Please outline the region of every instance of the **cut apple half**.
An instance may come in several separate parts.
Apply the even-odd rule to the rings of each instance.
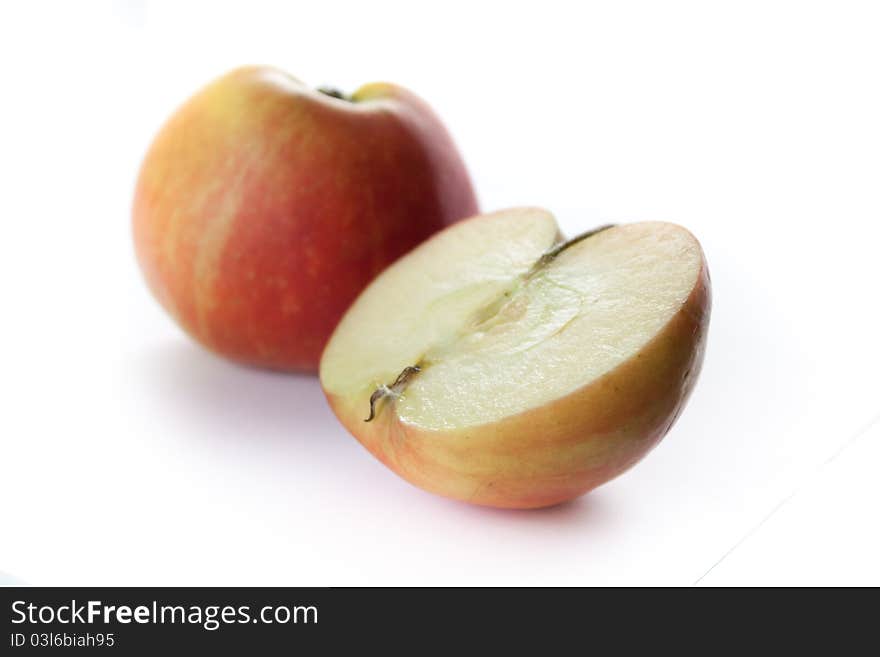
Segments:
[[[438,494],[483,505],[519,508],[548,506],[574,498],[615,477],[641,459],[666,434],[689,396],[702,362],[710,312],[710,284],[700,243],[685,229],[670,223],[649,222],[599,228],[565,242],[551,213],[525,207],[478,216],[442,231],[386,269],[358,298],[337,327],[324,352],[320,367],[320,380],[332,408],[347,429],[382,462],[411,483]]]

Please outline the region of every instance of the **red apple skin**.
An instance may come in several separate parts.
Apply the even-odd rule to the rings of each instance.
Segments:
[[[711,308],[711,285],[705,261],[689,298],[662,330],[634,356],[597,380],[549,404],[489,424],[457,430],[431,431],[410,425],[399,418],[391,402],[369,424],[363,420],[370,407],[363,399],[342,398],[325,390],[330,405],[345,427],[379,460],[410,483],[434,493],[475,504],[495,507],[525,509],[552,506],[575,498],[616,477],[640,461],[667,433],[688,400],[703,362]]]
[[[368,283],[389,264],[440,229],[479,211],[468,173],[447,131],[424,102],[402,87],[377,82],[363,87],[346,101],[310,89],[279,70],[252,67],[235,70],[210,84],[184,104],[162,128],[146,155],[137,181],[133,207],[133,233],[137,258],[151,290],[164,307],[192,337],[213,351],[241,363],[287,371],[316,371],[324,344],[346,309]]]

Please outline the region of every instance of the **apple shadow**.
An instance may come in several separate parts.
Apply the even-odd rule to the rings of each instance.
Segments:
[[[344,430],[337,432],[341,440],[315,440],[316,436],[327,437],[329,427],[338,426],[327,403],[316,375],[274,372],[233,364],[186,341],[166,341],[158,344],[147,353],[143,368],[147,393],[162,413],[171,414],[193,434],[225,442],[251,441],[288,448],[329,449],[345,449]]]
[[[482,522],[493,525],[504,525],[510,523],[532,530],[554,529],[567,526],[576,527],[579,533],[587,525],[594,526],[613,522],[613,516],[609,514],[600,494],[595,491],[579,497],[553,506],[533,509],[504,509],[449,502],[461,506],[461,512]]]
[[[614,521],[595,492],[568,502],[541,509],[519,510],[482,507],[433,495],[408,484],[370,458],[338,422],[329,408],[316,375],[283,373],[256,369],[231,363],[187,341],[170,340],[158,343],[144,353],[140,370],[143,374],[142,388],[155,412],[172,417],[185,439],[207,444],[207,449],[219,444],[234,451],[251,451],[258,460],[282,459],[301,462],[305,456],[316,469],[333,469],[333,476],[338,477],[340,468],[349,470],[348,476],[358,479],[391,504],[402,494],[422,496],[425,504],[438,506],[437,511],[453,522],[480,523],[498,528],[518,527],[517,531],[551,530],[567,526],[582,531],[586,525],[601,525]]]

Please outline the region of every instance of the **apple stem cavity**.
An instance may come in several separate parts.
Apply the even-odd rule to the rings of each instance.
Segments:
[[[352,102],[350,98],[337,88],[328,86],[322,86],[318,87],[317,91],[327,96],[348,102]]]
[[[391,385],[380,385],[372,394],[370,398],[370,410],[369,417],[363,421],[368,422],[373,420],[376,414],[376,405],[383,399],[387,397],[398,397],[403,391],[413,377],[421,371],[421,366],[417,365],[413,366],[408,366],[402,371]]]

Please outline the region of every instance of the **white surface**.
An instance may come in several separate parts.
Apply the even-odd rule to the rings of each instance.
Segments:
[[[877,465],[880,461],[880,416],[875,421],[818,469],[816,473],[784,500],[732,550],[699,581],[704,585],[768,585],[787,586],[860,585],[879,582],[876,561],[880,552],[877,503],[880,490],[876,476]]]
[[[880,311],[876,249],[880,234],[879,10],[870,3],[628,3],[418,4],[374,3],[189,4],[97,3],[85,14],[79,3],[4,3],[0,15],[0,71],[3,87],[0,132],[0,287],[3,297],[0,571],[36,584],[689,584],[700,583],[879,583],[876,476],[877,428],[850,442],[880,411]],[[411,87],[437,108],[465,154],[485,210],[525,203],[549,207],[569,233],[611,220],[677,220],[700,237],[712,269],[715,303],[705,370],[688,408],[661,446],[633,471],[575,503],[541,512],[498,512],[433,498],[397,479],[347,436],[329,413],[315,379],[244,370],[207,355],[185,338],[147,293],[133,259],[128,225],[131,190],[140,159],[158,125],[192,90],[229,67],[250,62],[277,64],[308,82],[350,89],[382,77]]]

